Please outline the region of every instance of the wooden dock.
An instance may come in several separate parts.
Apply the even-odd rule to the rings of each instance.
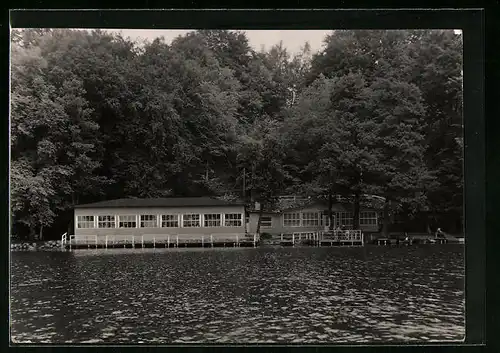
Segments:
[[[79,249],[86,248],[90,249],[101,248],[167,248],[190,247],[256,247],[259,243],[259,239],[256,235],[236,234],[212,234],[208,235],[192,234],[187,234],[175,235],[165,234],[123,235],[109,235],[105,236],[89,235],[72,235],[68,236],[66,233],[62,235],[61,247],[69,249]]]
[[[364,246],[364,236],[361,230],[334,230],[336,231],[320,232],[306,232],[284,233],[280,234],[280,244],[283,246],[308,245],[317,246]]]
[[[385,245],[402,245],[425,244],[439,244],[458,243],[458,240],[453,242],[453,239],[445,238],[437,238],[427,235],[419,236],[404,238],[403,237],[399,238],[389,238],[383,237],[377,238],[373,243],[380,246]]]

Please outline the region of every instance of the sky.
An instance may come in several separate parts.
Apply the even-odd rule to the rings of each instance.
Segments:
[[[317,51],[321,49],[323,40],[331,31],[319,30],[245,30],[250,44],[255,50],[260,51],[263,45],[267,49],[282,41],[285,48],[291,53],[296,53],[300,52],[302,46],[308,41],[313,52]],[[164,36],[167,43],[169,43],[177,36],[185,34],[193,30],[162,30],[128,29],[120,29],[115,32],[121,32],[124,37],[129,37],[133,40],[142,40],[146,39],[151,41],[160,36]]]

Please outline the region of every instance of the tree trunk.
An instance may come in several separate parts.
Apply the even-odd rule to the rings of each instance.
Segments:
[[[334,229],[333,214],[332,210],[333,206],[333,196],[331,191],[330,190],[328,197],[328,213],[329,225],[329,229],[332,230]]]
[[[382,234],[384,237],[388,237],[389,233],[389,225],[390,221],[389,216],[389,210],[390,202],[388,198],[386,198],[384,203],[383,212],[383,223]]]
[[[356,191],[354,194],[353,213],[353,229],[356,230],[360,229],[359,218],[360,220],[360,195],[359,191]]]
[[[34,226],[30,224],[29,229],[28,239],[30,240],[34,240],[35,238],[35,228]]]
[[[255,193],[254,187],[255,183],[255,171],[256,167],[254,163],[252,166],[251,175],[251,181],[250,198],[252,203],[254,202],[256,198]]]
[[[70,214],[70,220],[68,226],[68,230],[67,234],[68,236],[73,234],[74,230],[76,227],[75,223],[74,225],[75,220],[74,213],[74,207],[76,204],[76,199],[74,191],[72,194],[72,209],[69,210]]]
[[[43,225],[40,225],[39,236],[39,240],[43,240]]]
[[[244,168],[243,171],[243,183],[242,192],[243,200],[246,201],[246,168]]]

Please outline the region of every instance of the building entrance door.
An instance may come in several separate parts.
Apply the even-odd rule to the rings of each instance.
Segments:
[[[330,229],[330,219],[328,214],[324,214],[326,215],[323,215],[323,222],[322,222],[324,226],[324,230],[326,231]],[[332,216],[333,220],[333,228],[335,228],[336,221],[336,217],[334,212]]]

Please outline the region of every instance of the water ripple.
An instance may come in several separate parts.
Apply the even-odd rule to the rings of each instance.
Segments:
[[[314,343],[337,342],[364,343],[378,342],[461,341],[464,335],[464,283],[463,246],[446,245],[395,248],[383,247],[346,248],[171,249],[128,250],[117,253],[112,250],[86,250],[71,252],[13,253],[11,272],[11,323],[12,341],[19,343],[208,343]]]

